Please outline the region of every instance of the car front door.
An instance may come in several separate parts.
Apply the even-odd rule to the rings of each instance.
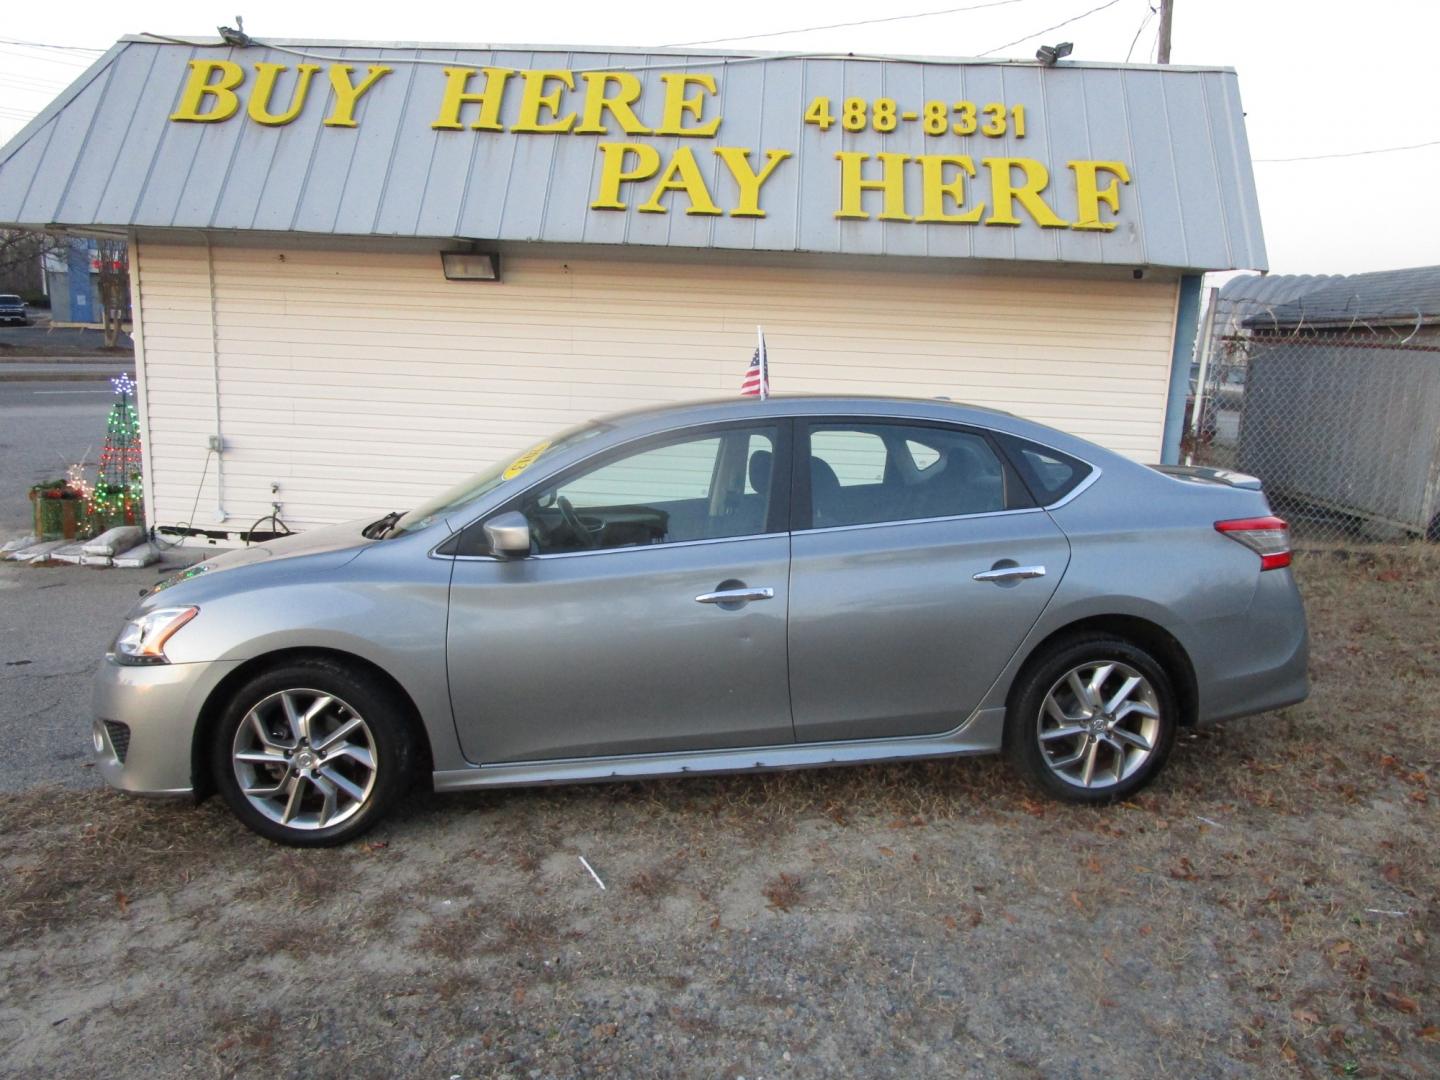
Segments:
[[[787,678],[789,422],[771,422],[692,429],[605,454],[533,487],[513,507],[529,520],[533,551],[529,558],[498,559],[482,553],[483,522],[465,530],[452,579],[447,647],[452,706],[466,757],[481,764],[779,744],[793,742]]]
[[[798,743],[931,734],[954,729],[979,703],[1046,606],[1068,564],[1070,545],[984,432],[946,425],[872,419],[804,424],[797,429],[796,509],[792,547],[789,641],[792,707]]]

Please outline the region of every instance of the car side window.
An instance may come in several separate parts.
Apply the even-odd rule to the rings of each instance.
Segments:
[[[809,444],[810,465],[811,527],[816,528],[957,516],[993,512],[1028,504],[1014,478],[984,435],[977,432],[942,426],[858,423],[812,424]]]
[[[520,508],[530,522],[532,537],[540,555],[757,535],[765,532],[770,513],[776,437],[772,428],[743,428],[660,442],[583,469],[532,495]]]
[[[825,460],[834,472],[838,483],[843,487],[877,484],[883,482],[888,458],[888,451],[882,439],[872,431],[841,428],[815,428],[811,438],[812,455]]]
[[[1088,464],[1063,453],[1012,435],[997,433],[997,438],[1028,486],[1041,504],[1047,506],[1065,497],[1089,476],[1093,470]]]

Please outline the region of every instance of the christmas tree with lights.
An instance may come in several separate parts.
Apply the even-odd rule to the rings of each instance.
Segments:
[[[97,532],[119,525],[143,524],[142,453],[138,415],[134,405],[135,383],[126,373],[110,380],[118,399],[112,406],[107,417],[107,432],[98,465],[98,479],[88,494],[87,509],[93,526]]]

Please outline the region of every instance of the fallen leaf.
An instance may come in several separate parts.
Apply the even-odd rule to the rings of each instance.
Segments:
[[[1084,906],[1078,894],[1078,891],[1072,890],[1069,897],[1070,901],[1076,909],[1082,913],[1086,912]]]
[[[1198,879],[1188,858],[1182,856],[1177,865],[1169,871],[1169,875],[1172,879],[1186,881],[1194,881]]]
[[[1091,873],[1102,873],[1102,865],[1098,859],[1092,856],[1087,860],[1086,867]]]
[[[128,909],[130,901],[128,896],[122,891],[117,891],[116,895],[116,899],[121,915],[128,914]]]
[[[1401,1012],[1411,1014],[1418,1013],[1420,1007],[1418,1002],[1413,998],[1397,993],[1387,991],[1382,993],[1382,998],[1393,1008]]]
[[[1320,1017],[1314,1009],[1308,1008],[1297,1008],[1292,1011],[1292,1017],[1299,1022],[1311,1025],[1318,1025],[1320,1022]]]
[[[523,986],[515,989],[513,995],[513,999],[516,1004],[524,1003],[523,1002],[526,996],[526,990]]]
[[[1382,571],[1376,575],[1376,580],[1384,582],[1392,582],[1401,580],[1402,576],[1402,572],[1398,569],[1394,568]]]
[[[878,848],[879,853],[884,857],[892,857],[895,853],[891,848],[883,846]]]
[[[1402,874],[1402,867],[1398,864],[1392,863],[1385,866],[1382,870],[1382,877],[1387,881],[1393,884],[1400,881]]]
[[[711,930],[717,930],[721,928],[721,918],[717,913],[710,921],[709,925]]]
[[[595,1025],[591,1030],[591,1036],[600,1039],[608,1039],[614,1037],[618,1031],[618,1024],[612,1022]]]
[[[1433,1025],[1429,1025],[1416,1031],[1417,1037],[1433,1040],[1440,1040],[1440,1026]]]

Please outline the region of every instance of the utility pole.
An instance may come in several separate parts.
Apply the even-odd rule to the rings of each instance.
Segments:
[[[1170,64],[1171,33],[1173,6],[1173,0],[1160,0],[1160,17],[1157,48],[1157,63],[1166,65]]]

